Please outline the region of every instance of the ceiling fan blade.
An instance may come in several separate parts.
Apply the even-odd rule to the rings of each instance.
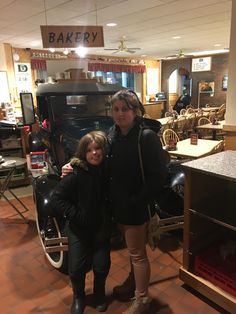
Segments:
[[[112,54],[116,54],[122,51],[118,50],[115,50],[117,51],[112,52]]]
[[[127,47],[128,50],[141,50],[141,48],[139,48]]]
[[[115,51],[119,49],[115,48],[104,48],[104,50],[108,50]]]
[[[136,51],[130,49],[126,49],[125,52],[131,53],[135,53]]]

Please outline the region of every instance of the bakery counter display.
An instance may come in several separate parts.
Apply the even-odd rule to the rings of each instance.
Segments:
[[[156,101],[154,102],[147,102],[143,104],[145,109],[146,115],[153,119],[158,119],[162,117],[162,114],[165,109],[165,101]]]

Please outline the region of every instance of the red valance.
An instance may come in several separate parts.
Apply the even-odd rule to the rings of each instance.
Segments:
[[[96,63],[88,63],[88,71],[94,71],[113,72],[120,72],[139,73],[145,73],[146,71],[146,66],[144,65],[132,65],[118,64],[114,64]]]
[[[38,59],[31,59],[31,68],[37,70],[44,70],[48,69],[46,67],[46,60]]]

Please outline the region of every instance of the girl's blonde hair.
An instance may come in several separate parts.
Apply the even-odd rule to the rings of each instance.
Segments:
[[[75,156],[81,160],[86,162],[86,156],[88,145],[92,142],[93,142],[97,143],[100,148],[102,149],[103,153],[104,156],[106,152],[107,142],[107,141],[105,133],[101,131],[92,131],[83,136],[79,141],[79,142]]]

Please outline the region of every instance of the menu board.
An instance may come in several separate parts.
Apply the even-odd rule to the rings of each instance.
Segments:
[[[192,61],[192,72],[193,72],[210,71],[211,69],[211,57],[206,57],[202,58],[193,58]]]

